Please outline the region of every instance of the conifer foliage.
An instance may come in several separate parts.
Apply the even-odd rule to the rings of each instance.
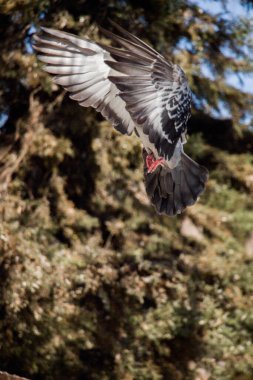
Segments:
[[[111,380],[148,379],[251,380],[253,375],[253,292],[253,135],[252,130],[253,97],[250,79],[239,87],[234,85],[253,74],[253,44],[251,18],[239,14],[237,9],[245,9],[252,15],[250,2],[229,1],[236,6],[230,10],[224,1],[203,2],[203,8],[193,1],[183,0],[92,1],[42,0],[0,0],[0,249],[0,370],[35,379],[63,379]],[[141,148],[137,139],[120,135],[93,110],[79,107],[42,70],[32,50],[32,34],[42,25],[84,36],[105,44],[110,42],[99,32],[98,25],[111,29],[109,18],[143,39],[163,54],[183,67],[193,91],[193,115],[190,120],[187,153],[210,170],[210,177],[206,191],[197,204],[175,219],[157,215],[148,202],[143,183]],[[204,3],[220,5],[219,13],[205,10]]]

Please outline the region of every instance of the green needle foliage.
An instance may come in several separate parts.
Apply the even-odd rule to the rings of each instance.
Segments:
[[[229,18],[225,8],[215,16],[188,0],[109,1],[81,0],[0,0],[0,119],[3,125],[0,130],[0,370],[37,380],[163,380],[251,380],[253,375],[253,177],[252,88],[236,89],[227,80],[232,73],[241,76],[253,73],[252,21],[232,12]],[[109,17],[149,43],[170,59],[183,66],[193,91],[193,115],[190,121],[187,153],[210,170],[210,178],[205,192],[197,204],[175,218],[157,215],[147,199],[144,188],[141,148],[137,138],[121,136],[93,110],[81,108],[67,97],[62,89],[54,84],[31,52],[31,33],[41,25],[61,29],[105,43],[111,43],[98,31],[98,24],[110,29]],[[230,115],[224,120],[220,113],[221,109]],[[250,10],[251,2],[244,2],[245,8]],[[3,114],[9,117],[4,125]]]

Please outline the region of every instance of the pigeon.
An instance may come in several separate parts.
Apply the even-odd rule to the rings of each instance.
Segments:
[[[204,190],[208,175],[207,169],[194,161],[184,153],[183,146],[186,142],[187,123],[191,113],[191,91],[185,74],[179,65],[172,63],[143,41],[113,22],[113,26],[117,31],[117,35],[100,27],[101,32],[118,47],[109,46],[86,39],[63,31],[42,27],[40,32],[34,36],[34,48],[38,55],[38,59],[46,65],[42,68],[50,74],[54,74],[53,81],[70,93],[70,98],[76,100],[81,106],[94,108],[104,116],[113,126],[117,131],[127,135],[136,134],[142,143],[144,166],[144,178],[147,195],[158,213],[171,216],[179,214],[189,206],[195,204],[199,196]]]

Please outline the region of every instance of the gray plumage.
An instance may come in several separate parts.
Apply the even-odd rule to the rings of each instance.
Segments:
[[[134,130],[143,143],[144,173],[145,183],[148,196],[158,212],[170,215],[174,215],[183,211],[186,207],[195,203],[199,195],[203,192],[208,176],[207,170],[190,159],[183,151],[188,120],[190,116],[191,94],[185,74],[179,66],[168,61],[148,45],[119,26],[113,23],[121,36],[116,35],[101,28],[104,34],[118,44],[120,48],[105,46],[83,38],[64,32],[46,28],[42,28],[42,34],[34,37],[34,47],[38,53],[38,58],[45,63],[44,70],[55,75],[53,81],[62,86],[70,93],[70,97],[75,100],[82,106],[92,106],[105,117],[121,133],[131,135]],[[162,157],[164,162],[151,173],[147,163],[147,155],[152,155],[156,161]]]
[[[122,133],[130,135],[133,130],[135,125],[128,112],[124,100],[119,97],[119,91],[115,85],[108,79],[109,74],[116,74],[104,61],[110,58],[109,54],[95,43],[67,33],[47,28],[41,28],[43,32],[42,36],[34,35],[34,49],[39,52],[38,59],[47,65],[42,68],[49,73],[57,75],[52,80],[57,84],[62,85],[65,89],[71,93],[70,98],[78,101],[81,106],[89,107],[93,107],[112,123],[114,127]]]
[[[205,167],[199,165],[183,152],[180,163],[173,169],[164,167],[159,167],[152,173],[147,173],[146,157],[147,153],[145,149],[143,149],[144,166],[144,174],[146,190],[151,202],[156,208],[159,213],[163,213],[171,216],[182,212],[186,207],[194,204],[199,196],[203,191],[206,182],[208,178],[208,173]]]

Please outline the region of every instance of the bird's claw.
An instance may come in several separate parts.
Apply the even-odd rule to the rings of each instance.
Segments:
[[[152,152],[151,154],[147,155],[146,160],[147,172],[150,173],[154,172],[158,166],[163,166],[164,162],[165,164],[165,159],[161,157],[160,157],[156,160]]]

